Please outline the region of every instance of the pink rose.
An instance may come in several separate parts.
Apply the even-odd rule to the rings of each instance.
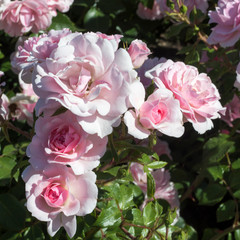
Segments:
[[[178,100],[174,99],[172,92],[165,88],[159,88],[152,93],[144,103],[143,101],[144,97],[138,101],[135,107],[135,113],[132,109],[125,113],[124,117],[124,121],[128,128],[128,133],[133,136],[139,139],[143,139],[148,137],[151,133],[151,131],[155,129],[160,132],[169,136],[180,137],[184,133],[184,129],[182,119],[182,114],[180,110],[180,105]],[[135,89],[137,95],[141,94],[139,90]]]
[[[128,49],[128,52],[131,58],[134,68],[138,68],[141,67],[144,62],[148,57],[149,53],[150,55],[151,53],[145,42],[142,41],[137,39],[133,41],[132,41]]]
[[[96,184],[95,186],[96,177],[95,173],[89,172],[82,175],[75,175],[71,169],[63,165],[57,164],[49,164],[46,168],[40,171],[35,170],[32,166],[27,167],[23,172],[22,177],[26,184],[25,186],[27,201],[26,205],[28,209],[32,214],[35,217],[41,221],[46,221],[48,224],[48,233],[52,236],[54,236],[60,227],[64,227],[68,235],[72,238],[76,232],[77,225],[76,216],[83,216],[92,212],[96,206],[98,190]]]
[[[66,113],[51,117],[39,117],[35,125],[36,134],[33,138],[27,149],[27,154],[30,158],[29,161],[34,168],[39,169],[44,169],[47,164],[52,163],[57,163],[70,166],[75,174],[81,174],[91,170],[99,165],[99,159],[102,157],[106,150],[107,138],[101,138],[96,135],[90,135],[84,131],[77,121],[75,116],[69,111],[65,112]]]
[[[104,137],[112,132],[112,127],[117,126],[120,122],[121,115],[128,109],[128,100],[130,97],[130,87],[135,82],[140,82],[137,78],[137,74],[133,67],[129,54],[122,48],[116,50],[115,41],[109,40],[94,33],[73,33],[61,38],[57,48],[54,49],[46,60],[36,65],[36,69],[33,84],[33,89],[40,98],[40,100],[36,106],[39,113],[57,102],[78,116],[78,120],[83,129],[90,134],[97,133],[100,137]]]
[[[170,204],[171,208],[178,208],[180,204],[179,202],[178,195],[173,183],[171,182],[170,181],[170,173],[166,169],[162,168],[151,172],[156,184],[154,197],[157,199],[163,199],[167,201]],[[139,186],[145,195],[146,200],[145,200],[143,204],[145,205],[147,201],[149,201],[147,198],[147,175],[144,171],[142,165],[138,163],[132,163],[130,167],[130,171],[134,180],[135,184]]]
[[[103,33],[99,32],[96,32],[96,33],[100,38],[109,40],[112,43],[114,51],[116,51],[118,48],[118,46],[120,42],[120,39],[124,36],[122,35],[117,34],[111,35],[107,35]]]
[[[9,100],[7,96],[6,95],[1,93],[1,90],[0,93],[0,121],[2,117],[3,120],[8,120],[9,112],[9,107],[8,109],[9,104]]]
[[[28,84],[24,83],[20,78],[19,81],[19,82],[22,89],[22,93],[17,93],[16,96],[12,97],[10,100],[10,104],[14,104],[16,107],[15,114],[14,112],[14,117],[15,117],[20,120],[26,120],[29,125],[32,126],[33,126],[33,114],[36,103],[38,99],[38,97],[34,92],[32,86],[32,84]]]
[[[233,98],[226,106],[225,104],[226,110],[225,116],[221,116],[221,119],[227,123],[230,127],[234,127],[233,126],[232,122],[235,120],[240,118],[240,100],[238,96],[236,95],[235,94]]]
[[[69,9],[72,4],[74,0],[46,0],[47,2],[48,7],[50,10],[53,16],[56,16],[57,15],[57,11],[56,10],[60,11],[61,12],[65,12],[69,11]]]
[[[22,38],[17,44],[17,51],[12,55],[11,62],[12,67],[14,71],[18,74],[20,79],[27,83],[32,83],[32,78],[34,69],[36,65],[46,60],[50,55],[53,50],[58,47],[58,44],[61,38],[70,34],[72,32],[68,29],[64,29],[62,30],[52,30],[47,34],[43,34],[38,37],[31,37],[23,42]]]
[[[52,16],[45,1],[39,0],[25,0],[21,1],[14,1],[6,4],[5,9],[1,15],[0,24],[0,29],[2,29],[6,32],[11,36],[20,36],[27,32],[31,31],[36,33],[40,30],[44,30],[51,24]]]
[[[146,73],[146,76],[153,80],[157,86],[161,88],[163,83],[166,88],[172,91],[176,99],[178,99],[180,103],[181,110],[183,113],[186,120],[192,123],[195,130],[202,134],[213,127],[212,119],[220,118],[220,113],[224,114],[225,110],[219,101],[220,100],[220,96],[218,91],[214,84],[212,83],[210,78],[204,73],[199,73],[196,67],[186,65],[182,62],[175,62],[168,60],[167,62],[158,65],[153,68]]]
[[[218,44],[218,43],[223,47],[229,47],[234,45],[240,38],[240,29],[239,31],[240,23],[239,19],[240,15],[239,11],[240,5],[240,1],[238,0],[219,0],[215,11],[209,11],[209,15],[210,19],[209,23],[214,23],[218,24],[216,26],[212,28],[212,32],[209,37],[208,39],[208,43],[211,44]]]
[[[164,14],[161,12],[160,7],[160,6],[156,0],[154,0],[153,6],[152,9],[150,9],[146,7],[140,2],[138,5],[137,14],[140,18],[144,19],[153,20],[157,20],[162,18]]]

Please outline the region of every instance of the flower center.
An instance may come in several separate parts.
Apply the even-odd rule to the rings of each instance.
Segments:
[[[61,207],[66,201],[68,197],[68,192],[65,188],[60,185],[60,183],[52,183],[46,187],[44,191],[43,196],[47,204],[51,207]]]

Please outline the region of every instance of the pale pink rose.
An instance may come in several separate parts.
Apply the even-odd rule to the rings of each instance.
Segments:
[[[0,18],[1,20],[1,15],[6,8],[6,6],[12,1],[10,0],[0,0]]]
[[[237,66],[236,73],[237,76],[235,81],[234,86],[235,87],[240,91],[240,62]]]
[[[22,1],[13,1],[7,4],[5,9],[1,15],[0,24],[0,29],[2,29],[11,36],[20,36],[27,32],[31,31],[35,33],[39,32],[39,30],[43,30],[50,26],[52,18],[52,16],[45,1],[39,0],[24,0]]]
[[[180,105],[178,100],[174,99],[173,95],[171,91],[163,87],[156,90],[152,93],[144,103],[142,98],[135,102],[139,105],[135,106],[135,112],[132,110],[127,111],[124,116],[124,121],[128,129],[128,133],[136,138],[141,139],[147,138],[151,133],[152,130],[156,130],[166,135],[176,137],[180,137],[184,133],[184,129],[182,119],[182,114],[180,110]],[[140,95],[140,91],[135,88],[136,94]]]
[[[112,43],[114,51],[116,51],[118,48],[118,46],[120,42],[120,39],[124,36],[122,35],[117,34],[111,35],[107,35],[103,33],[99,32],[96,32],[96,33],[100,38],[109,40]]]
[[[105,38],[99,37],[99,34],[91,33],[74,33],[61,38],[57,48],[55,48],[47,59],[36,66],[35,76],[33,83],[33,87],[40,100],[37,104],[38,114],[57,102],[79,117],[78,120],[83,129],[90,134],[97,133],[100,137],[104,137],[112,132],[112,127],[119,125],[121,116],[127,109],[130,96],[130,87],[135,82],[140,82],[134,69],[130,57],[126,50],[120,48],[116,50],[112,41]]]
[[[57,163],[70,166],[75,174],[81,174],[91,170],[99,165],[99,161],[106,151],[107,138],[101,138],[96,135],[90,135],[84,131],[77,121],[76,117],[69,111],[65,112],[66,113],[51,117],[39,117],[35,125],[35,130],[36,134],[33,138],[27,149],[27,154],[30,158],[29,161],[34,168],[39,169],[44,169],[47,164],[52,163]]]
[[[226,111],[225,115],[221,116],[221,119],[227,123],[230,127],[234,127],[233,126],[232,122],[235,120],[240,118],[240,98],[235,94],[233,98],[229,103],[225,105],[226,109]]]
[[[133,41],[132,41],[128,49],[128,52],[132,60],[132,61],[134,68],[138,68],[142,66],[144,62],[144,61],[148,59],[148,55],[152,54],[151,53],[151,52],[147,46],[143,41],[137,39]]]
[[[218,5],[215,10],[216,11],[209,11],[209,15],[210,19],[209,23],[214,23],[218,24],[216,26],[212,28],[212,31],[208,39],[208,43],[211,44],[218,44],[218,43],[223,47],[227,47],[234,46],[234,45],[240,38],[240,14],[239,10],[240,6],[240,0],[220,0],[218,1]]]
[[[180,204],[178,198],[178,194],[172,182],[170,182],[170,175],[169,171],[163,168],[159,169],[151,172],[156,184],[154,197],[157,199],[163,199],[167,201],[173,210],[173,208],[178,208]],[[130,167],[130,171],[134,180],[135,184],[139,186],[145,195],[145,200],[143,204],[145,205],[147,201],[152,200],[154,199],[147,199],[147,175],[144,171],[142,165],[138,163],[132,163]]]
[[[48,7],[50,10],[53,16],[56,16],[57,14],[57,10],[61,12],[65,12],[69,11],[69,9],[72,4],[74,0],[46,0]]]
[[[149,86],[152,82],[152,80],[146,77],[145,76],[146,71],[147,71],[151,69],[155,66],[160,63],[166,62],[167,60],[166,58],[162,57],[160,59],[156,57],[154,58],[148,58],[138,70],[137,68],[138,75],[140,79],[140,80],[144,86],[145,88]]]
[[[54,49],[58,47],[58,44],[61,38],[72,33],[69,29],[64,29],[62,30],[52,30],[47,34],[43,34],[38,37],[31,37],[24,41],[21,38],[17,45],[17,51],[12,55],[11,60],[12,69],[13,69],[15,73],[19,74],[20,79],[27,83],[32,83],[32,76],[36,65],[46,60],[50,55]]]
[[[150,9],[146,7],[141,3],[138,4],[137,14],[140,18],[150,20],[157,20],[163,18],[164,14],[161,12],[160,7],[160,6],[156,0],[154,0],[153,6],[152,9]]]
[[[8,97],[4,94],[1,93],[1,90],[0,93],[0,119],[4,120],[8,120],[9,116],[9,110],[8,105],[9,107],[9,101]]]
[[[34,93],[32,86],[32,84],[28,84],[24,83],[20,78],[19,81],[19,82],[22,89],[22,93],[17,93],[16,96],[12,97],[10,100],[10,104],[14,104],[16,107],[15,113],[12,116],[20,120],[26,120],[29,125],[32,126],[33,126],[33,114],[36,103],[39,97]]]
[[[26,205],[28,210],[32,213],[32,216],[36,217],[38,220],[47,222],[48,233],[53,237],[60,228],[60,227],[64,227],[68,235],[72,238],[76,232],[77,226],[76,216],[83,216],[92,212],[96,206],[98,190],[96,184],[95,186],[96,177],[95,173],[90,172],[80,175],[75,175],[70,167],[59,164],[49,164],[46,168],[40,171],[35,170],[32,166],[27,167],[23,172],[22,177],[26,184],[25,186],[27,201]]]
[[[167,62],[158,65],[153,68],[146,73],[146,76],[153,80],[157,86],[161,88],[163,83],[166,88],[172,91],[176,99],[180,100],[180,106],[186,120],[192,123],[195,130],[202,134],[213,127],[212,119],[220,118],[220,113],[224,114],[225,110],[222,106],[220,102],[220,96],[216,86],[212,83],[210,78],[204,73],[199,73],[196,67],[188,65],[186,65],[182,62],[175,62],[168,60]]]
[[[9,100],[7,96],[4,94],[2,92],[1,87],[0,90],[0,121],[4,120],[8,120],[9,112],[9,107],[8,109],[9,104]],[[0,73],[0,79],[4,74],[1,70]],[[0,84],[0,87],[6,85],[5,84],[5,82],[4,82]]]

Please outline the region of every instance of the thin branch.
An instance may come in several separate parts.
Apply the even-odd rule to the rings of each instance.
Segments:
[[[11,123],[7,121],[4,123],[6,126],[6,127],[22,135],[31,140],[32,138],[32,136],[27,132],[20,129],[16,127]]]
[[[238,229],[240,229],[240,225],[236,225],[238,226],[232,226],[228,228],[227,228],[216,235],[209,240],[218,240],[222,238],[229,233],[230,233]]]

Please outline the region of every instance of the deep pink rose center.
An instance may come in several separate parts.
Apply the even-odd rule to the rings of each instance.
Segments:
[[[51,133],[48,141],[49,147],[52,151],[54,151],[62,153],[67,153],[71,151],[76,147],[80,140],[80,136],[72,126],[63,126],[53,130]]]
[[[54,183],[47,186],[44,191],[43,196],[47,204],[51,207],[61,207],[66,201],[68,197],[68,192],[65,188],[60,185],[60,183]]]
[[[158,103],[157,105],[152,108],[151,115],[151,121],[155,124],[159,124],[167,115],[168,111],[166,105],[162,103]]]

